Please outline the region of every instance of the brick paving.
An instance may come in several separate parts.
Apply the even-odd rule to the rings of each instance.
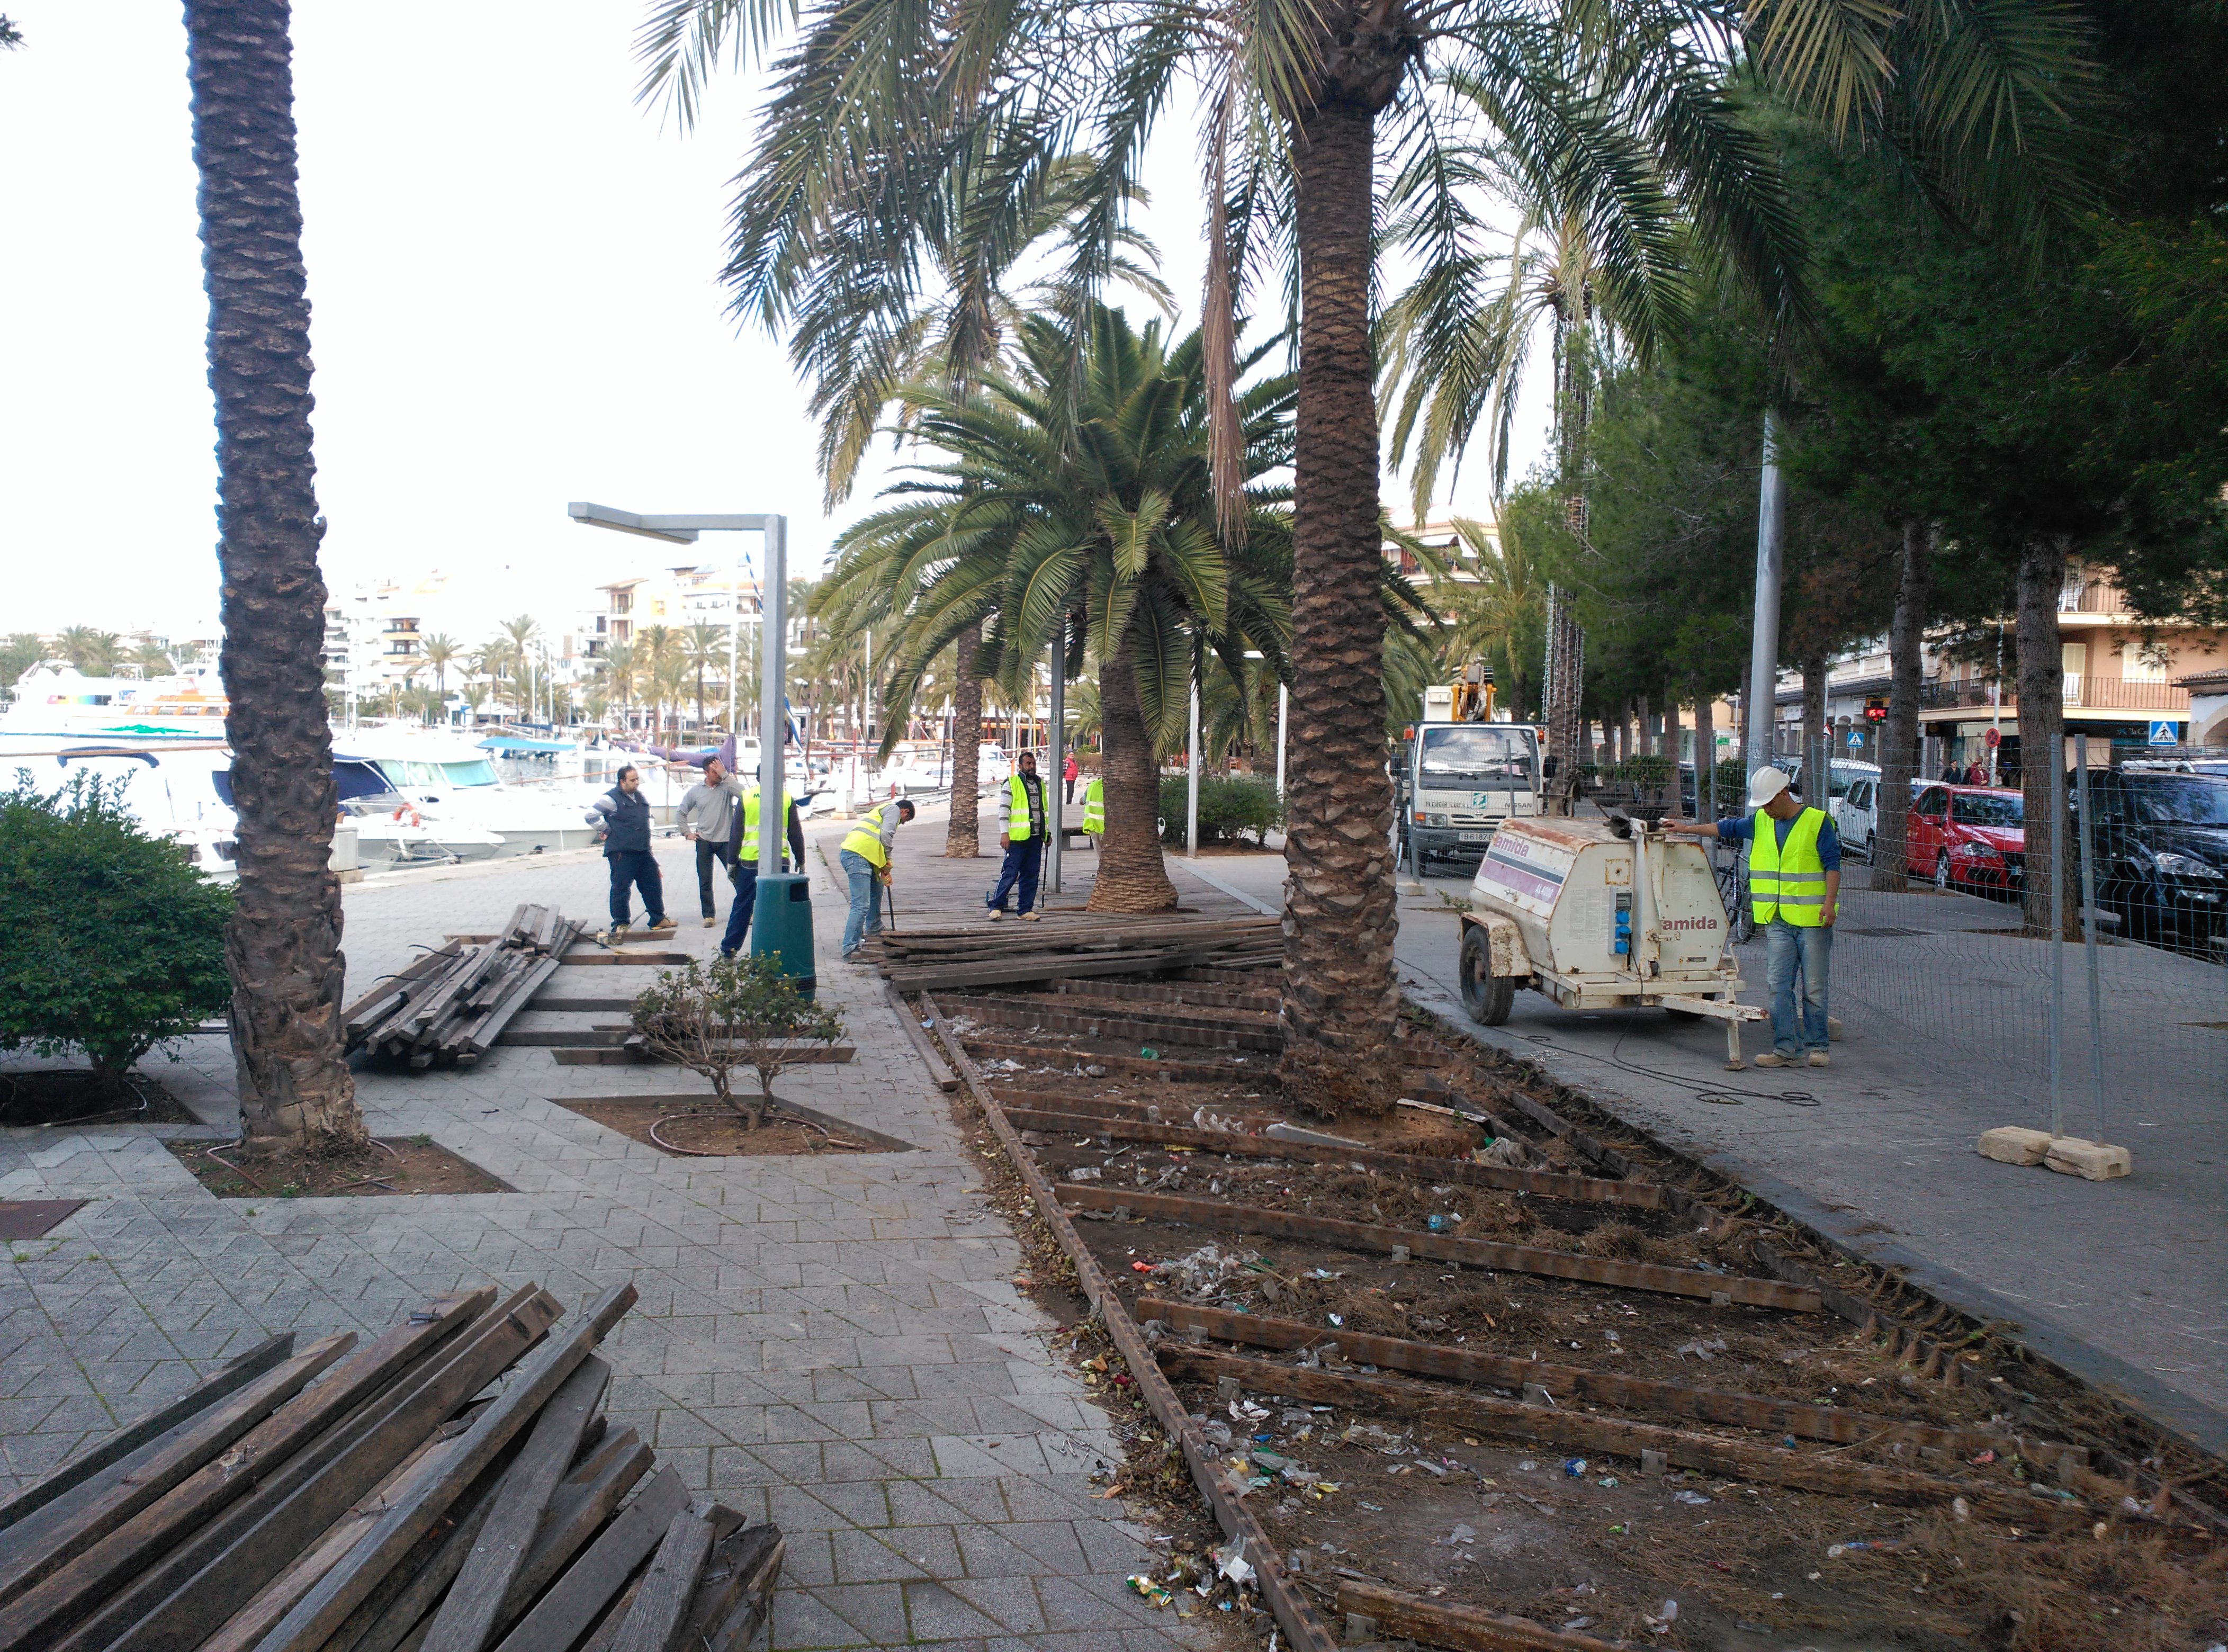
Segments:
[[[0,1277],[0,1487],[33,1479],[272,1332],[379,1331],[426,1297],[464,1287],[540,1282],[572,1306],[624,1279],[642,1299],[605,1347],[618,1370],[608,1404],[614,1426],[635,1425],[695,1490],[783,1526],[790,1549],[770,1633],[775,1650],[912,1644],[1131,1652],[1208,1643],[1208,1629],[1143,1604],[1123,1583],[1152,1556],[1149,1529],[1093,1495],[1092,1473],[1120,1461],[1105,1416],[1044,1341],[1053,1323],[1009,1283],[1021,1253],[1008,1226],[989,1207],[947,1111],[870,975],[836,960],[843,898],[816,853],[811,858],[821,996],[847,1015],[855,1061],[796,1069],[778,1087],[796,1101],[916,1144],[913,1152],[720,1160],[675,1159],[557,1106],[553,1098],[701,1092],[701,1081],[670,1067],[557,1066],[548,1048],[502,1047],[478,1068],[425,1074],[359,1073],[359,1097],[375,1134],[426,1134],[515,1188],[505,1194],[411,1199],[220,1201],[198,1186],[156,1138],[232,1135],[238,1116],[224,1041],[187,1040],[182,1064],[154,1069],[208,1125],[0,1131],[0,1198],[85,1198],[93,1201],[42,1239],[13,1244]],[[588,852],[372,879],[346,892],[350,996],[445,932],[490,932],[523,900],[602,920],[606,885],[602,860]],[[669,840],[659,853],[682,949],[708,954],[718,933],[699,926],[688,846]],[[630,992],[643,971],[568,967],[554,984],[569,996]]]

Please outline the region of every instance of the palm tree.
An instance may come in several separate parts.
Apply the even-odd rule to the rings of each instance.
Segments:
[[[535,712],[531,703],[533,687],[528,676],[528,668],[538,661],[538,652],[534,646],[541,636],[541,626],[530,615],[522,613],[500,624],[499,627],[509,645],[509,657],[515,682],[528,692],[528,700],[524,702],[526,717],[530,720]]]
[[[143,678],[174,675],[177,668],[169,651],[161,644],[150,640],[135,645],[131,654],[129,663],[139,671]]]
[[[1120,311],[1094,307],[1080,367],[1070,375],[1070,341],[1057,322],[1039,317],[1023,323],[1019,371],[986,375],[978,395],[962,400],[924,388],[909,391],[923,443],[946,456],[891,490],[905,499],[843,535],[830,583],[881,588],[906,622],[889,685],[888,746],[927,664],[970,627],[983,631],[983,666],[1008,704],[1028,703],[1027,684],[1056,644],[1068,676],[1095,660],[1104,733],[1107,825],[1091,909],[1156,912],[1176,904],[1158,842],[1156,752],[1181,743],[1198,656],[1210,649],[1238,672],[1251,646],[1283,669],[1290,561],[1285,492],[1258,483],[1248,493],[1243,544],[1224,543],[1217,524],[1203,335],[1167,345],[1157,321],[1135,331]],[[1239,401],[1249,481],[1289,464],[1291,380],[1277,376],[1247,388]]]
[[[1737,10],[1706,0],[1379,0],[1208,8],[1158,0],[1116,8],[1054,0],[969,0],[928,10],[892,0],[825,0],[803,16],[799,40],[781,43],[778,11],[741,0],[657,0],[640,36],[647,94],[663,94],[686,124],[716,65],[752,54],[776,60],[764,133],[740,172],[727,274],[738,309],[777,329],[792,324],[809,291],[848,293],[859,326],[894,329],[934,279],[926,248],[960,202],[978,217],[1015,222],[1080,132],[1091,134],[1096,163],[1062,279],[1078,349],[1085,307],[1111,272],[1117,230],[1156,120],[1186,81],[1203,86],[1209,190],[1207,344],[1220,524],[1234,539],[1245,515],[1234,344],[1243,294],[1255,283],[1297,293],[1298,322],[1292,706],[1284,1079],[1302,1098],[1382,1109],[1396,1084],[1391,791],[1383,760],[1378,430],[1371,322],[1377,232],[1373,185],[1380,124],[1396,156],[1430,149],[1450,111],[1444,90],[1460,76],[1488,90],[1495,128],[1559,171],[1572,209],[1590,215],[1628,182],[1584,137],[1605,123],[1633,132],[1674,193],[1693,202],[1699,244],[1740,269],[1771,308],[1794,293],[1795,236],[1770,157],[1722,85],[1736,58],[1852,136],[1895,143],[1930,182],[2021,209],[2047,190],[2049,167],[2020,163],[2079,128],[2066,91],[2083,70],[2071,0],[2034,0],[2020,8],[1885,5],[1879,0],[1763,0]]]
[[[663,708],[670,707],[673,712],[669,739],[677,742],[679,735],[680,706],[687,693],[690,679],[690,665],[676,638],[675,644],[652,670],[653,698],[661,709],[661,726],[663,729]]]
[[[733,635],[725,628],[701,622],[689,625],[683,633],[683,650],[688,663],[694,675],[698,734],[701,739],[706,730],[705,693],[705,674],[707,669],[720,673],[727,667]]]
[[[229,1016],[246,1136],[261,1143],[354,1148],[366,1137],[339,1034],[344,979],[339,878],[330,868],[336,804],[323,668],[325,590],[317,560],[323,524],[314,494],[308,302],[301,248],[287,0],[185,0],[191,112],[208,311],[208,349],[218,431],[221,610],[240,874],[226,944],[234,994]]]
[[[421,657],[436,674],[436,689],[445,696],[446,692],[445,674],[449,665],[460,657],[461,646],[445,633],[437,632],[424,639],[420,648]]]
[[[1443,658],[1447,665],[1459,665],[1478,653],[1498,655],[1508,665],[1508,690],[1501,701],[1516,717],[1524,717],[1531,704],[1527,665],[1542,652],[1548,616],[1546,593],[1535,576],[1533,563],[1513,522],[1504,518],[1496,534],[1479,522],[1457,517],[1454,525],[1476,577],[1474,583],[1442,576],[1432,582],[1432,599],[1449,618]]]
[[[627,708],[631,704],[635,688],[643,667],[631,641],[612,642],[606,649],[601,661],[601,678],[605,689],[607,702],[615,701],[620,711],[624,724]]]
[[[635,650],[643,667],[643,682],[650,688],[655,740],[663,740],[664,731],[664,694],[668,680],[668,668],[681,656],[683,644],[681,634],[672,628],[660,623],[640,629],[634,640]]]
[[[64,629],[56,639],[63,656],[81,674],[90,676],[111,676],[118,662],[119,638],[116,634],[89,626],[75,625]]]

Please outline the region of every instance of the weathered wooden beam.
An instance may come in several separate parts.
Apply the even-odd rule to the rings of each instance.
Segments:
[[[897,1016],[911,1043],[931,1073],[932,1078],[940,1090],[949,1092],[959,1088],[959,1082],[925,1033],[914,1011],[894,986],[886,980],[882,984],[885,999]]]
[[[785,1552],[785,1541],[778,1527],[765,1524],[735,1529],[715,1542],[684,1619],[676,1645],[695,1652],[746,1652],[766,1612]]]
[[[112,1476],[107,1472],[157,1444],[159,1437],[185,1424],[291,1355],[295,1336],[291,1333],[271,1337],[232,1360],[181,1396],[105,1437],[99,1444],[0,1504],[0,1533],[11,1530],[98,1477],[118,1479],[128,1467]],[[27,1527],[7,1541],[39,1541]],[[66,1521],[70,1509],[62,1509],[46,1518]],[[88,1490],[72,1502],[71,1508],[95,1494]]]
[[[163,1445],[77,1512],[67,1526],[35,1546],[20,1540],[0,1542],[0,1599],[12,1600],[61,1570],[222,1453],[354,1346],[354,1332],[326,1337],[259,1377],[169,1437]],[[0,1647],[16,1643],[0,1634]]]
[[[631,1284],[612,1287],[588,1308],[565,1334],[553,1339],[479,1416],[439,1474],[390,1509],[380,1526],[337,1566],[267,1636],[259,1652],[315,1652],[473,1480],[535,1417],[634,1302],[637,1294]]]
[[[1901,1442],[1964,1454],[2005,1446],[2007,1439],[1975,1431],[1944,1429],[1846,1409],[1800,1404],[1498,1355],[1441,1344],[1385,1337],[1146,1297],[1133,1310],[1140,1319],[1156,1318],[1180,1329],[1196,1325],[1212,1337],[1261,1347],[1335,1348],[1339,1355],[1356,1362],[1511,1389],[1536,1385],[1553,1395],[1846,1444]],[[2021,1449],[2040,1449],[2054,1457],[2079,1449],[2023,1441]]]
[[[688,1495],[676,1472],[669,1465],[659,1470],[579,1557],[567,1567],[528,1613],[503,1640],[496,1652],[565,1652],[621,1591],[634,1572],[659,1545],[672,1521],[688,1508]]]
[[[573,1461],[586,1425],[600,1404],[612,1371],[607,1362],[592,1355],[582,1360],[534,1418],[524,1450],[504,1478],[490,1512],[424,1643],[428,1652],[478,1652],[495,1627],[503,1601],[528,1560],[530,1547],[551,1500]]]
[[[612,1652],[674,1652],[715,1536],[711,1519],[692,1508],[675,1516],[666,1531],[628,1614],[611,1642]]]
[[[1322,1242],[1353,1250],[1389,1252],[1398,1245],[1418,1257],[1478,1267],[1706,1300],[1723,1292],[1735,1303],[1804,1312],[1821,1311],[1818,1291],[1780,1283],[1655,1265],[1620,1261],[1546,1249],[1300,1214],[1257,1206],[1111,1188],[1060,1185],[1056,1191],[1063,1202],[1083,1208],[1109,1210],[1123,1205],[1136,1214],[1223,1231]]]
[[[1606,1203],[1647,1209],[1662,1208],[1666,1191],[1655,1183],[1611,1181],[1354,1147],[1333,1147],[1125,1119],[1074,1115],[1001,1104],[1016,1128],[1058,1130],[1195,1149],[1232,1156],[1348,1165],[1405,1177],[1514,1191],[1583,1203]]]
[[[1492,1612],[1485,1609],[1425,1598],[1377,1584],[1342,1578],[1337,1583],[1336,1601],[1339,1611],[1371,1617],[1380,1632],[1459,1652],[1613,1652],[1612,1644],[1585,1634],[1548,1629],[1533,1621]]]
[[[1235,1021],[1226,1018],[1124,1015],[1036,1002],[1014,1004],[961,998],[947,1006],[950,1013],[974,1020],[979,1025],[1000,1025],[1058,1034],[1068,1036],[1273,1053],[1283,1050],[1282,1030],[1272,1023]]]
[[[1166,983],[1076,979],[1064,976],[1051,983],[1051,989],[1056,993],[1198,1008],[1250,1010],[1271,1015],[1281,1014],[1281,996],[1270,990],[1251,990],[1201,983]]]

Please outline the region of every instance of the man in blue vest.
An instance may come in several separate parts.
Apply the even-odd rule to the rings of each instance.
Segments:
[[[1028,921],[1040,921],[1034,909],[1047,816],[1045,792],[1034,752],[1024,751],[1019,755],[1017,770],[1000,790],[1001,816],[1000,845],[1005,855],[998,883],[986,898],[987,919],[996,922],[1005,915],[1007,899],[1018,884],[1020,917]]]
[[[743,791],[739,807],[732,811],[728,856],[730,874],[735,890],[720,950],[724,957],[733,957],[745,944],[753,912],[759,870],[760,788],[755,781]],[[803,869],[805,848],[796,801],[787,798],[784,787],[780,794],[785,810],[786,854],[784,858],[784,869]]]
[[[1822,810],[1799,804],[1785,773],[1767,765],[1751,776],[1748,816],[1712,823],[1665,821],[1664,829],[1731,842],[1748,841],[1750,887],[1754,920],[1767,934],[1767,986],[1772,999],[1771,1018],[1775,1050],[1755,1058],[1758,1066],[1828,1066],[1828,986],[1832,935],[1837,915],[1841,850],[1834,825]],[[1803,984],[1799,1023],[1795,986],[1798,959]]]
[[[651,933],[670,932],[676,925],[664,912],[662,876],[651,841],[652,819],[647,799],[641,795],[638,771],[631,765],[620,770],[617,785],[594,803],[585,817],[602,832],[610,874],[610,927],[598,938],[615,948],[628,936],[631,889],[639,888],[650,919]]]

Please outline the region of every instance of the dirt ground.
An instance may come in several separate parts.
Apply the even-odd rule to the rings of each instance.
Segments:
[[[842,1133],[793,1119],[773,1117],[754,1130],[733,1109],[712,1100],[701,1106],[677,1107],[669,1102],[559,1101],[567,1109],[675,1156],[792,1156],[826,1151],[871,1150],[871,1144]]]
[[[476,1194],[511,1191],[508,1185],[422,1136],[373,1139],[373,1144],[351,1156],[333,1158],[296,1152],[252,1159],[240,1151],[239,1143],[167,1142],[163,1144],[208,1189],[221,1198],[253,1200]]]
[[[178,1102],[158,1080],[134,1073],[112,1083],[86,1070],[46,1069],[0,1074],[0,1127],[19,1128],[96,1123],[199,1124],[199,1118]]]

